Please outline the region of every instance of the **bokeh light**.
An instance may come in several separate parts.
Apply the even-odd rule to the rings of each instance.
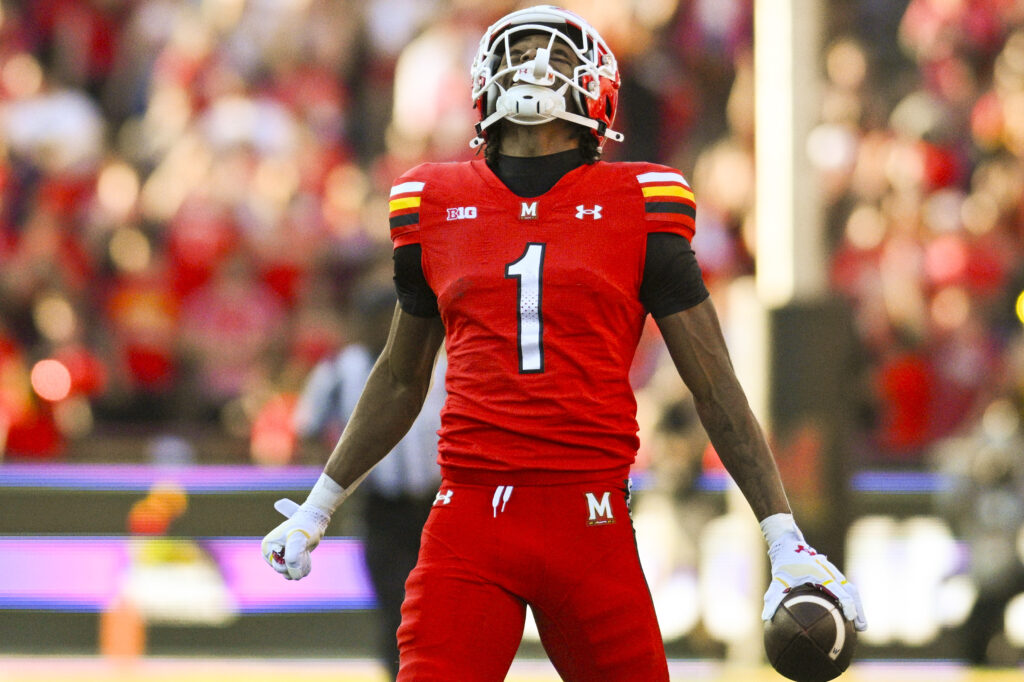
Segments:
[[[807,145],[808,155],[815,166],[823,170],[834,171],[851,169],[856,159],[857,149],[857,139],[854,131],[845,126],[836,124],[824,124],[816,127],[808,136]]]
[[[156,221],[169,221],[181,206],[192,190],[200,185],[204,180],[213,160],[211,152],[198,137],[184,134],[172,147],[156,169],[143,184],[141,197],[142,209],[146,218]]]
[[[1018,647],[1024,647],[1024,592],[1012,598],[1006,607],[1004,619],[1007,638],[1012,645]]]
[[[1018,156],[1024,155],[1024,92],[1013,92],[1005,96],[1003,104],[1005,114],[1003,134],[1003,144]]]
[[[138,176],[135,170],[127,164],[122,162],[116,162],[107,165],[101,172],[97,182],[97,197],[102,207],[117,220],[123,220],[128,216],[134,207],[138,198],[140,184]]]
[[[342,164],[332,169],[325,180],[324,197],[322,208],[324,219],[339,235],[343,235],[358,225],[362,207],[370,188],[365,173],[354,164]]]
[[[997,202],[988,193],[976,192],[969,195],[960,206],[961,220],[966,230],[976,235],[981,235],[987,233],[997,226],[999,215],[999,208]]]
[[[210,25],[220,31],[226,31],[237,24],[243,15],[245,0],[201,0],[200,9],[202,15]]]
[[[970,313],[970,299],[966,291],[960,287],[950,286],[939,290],[932,299],[930,309],[933,322],[941,329],[950,330],[960,327],[967,321]]]
[[[930,281],[941,284],[959,280],[965,275],[968,266],[969,256],[966,244],[958,235],[945,235],[934,240],[925,247],[925,272]]]
[[[882,242],[886,233],[886,228],[884,217],[876,207],[866,204],[861,204],[852,211],[847,221],[846,230],[846,236],[849,242],[858,249],[869,250],[878,247]]]
[[[924,201],[922,209],[923,219],[927,228],[935,233],[950,233],[959,230],[962,225],[962,208],[965,201],[965,196],[961,191],[953,189],[943,189],[933,193]]]
[[[838,40],[828,48],[825,62],[827,75],[831,81],[842,88],[853,89],[860,87],[867,73],[867,58],[862,48],[858,42],[848,37],[844,37]]]
[[[33,320],[36,327],[41,334],[52,342],[61,342],[69,340],[75,332],[77,324],[74,309],[66,297],[59,293],[51,292],[38,297],[33,307]]]
[[[654,30],[666,24],[673,16],[677,8],[678,0],[633,0],[633,4],[636,20],[650,30]]]
[[[281,465],[290,462],[295,450],[296,438],[292,417],[296,401],[296,395],[275,395],[262,405],[252,422],[252,431],[250,441],[250,456],[254,462],[265,465]]]
[[[981,422],[982,428],[987,437],[994,442],[1008,442],[1018,430],[1021,423],[1021,415],[1012,401],[999,398],[986,407],[983,413]]]
[[[256,194],[263,197],[280,206],[284,206],[291,199],[298,188],[300,180],[299,170],[294,162],[283,158],[268,158],[260,163],[257,168],[253,180]]]
[[[66,437],[72,439],[82,438],[92,432],[95,425],[95,420],[92,408],[87,398],[79,395],[73,395],[58,403],[54,410],[54,419],[61,433]]]
[[[71,387],[71,375],[65,364],[53,359],[44,359],[36,363],[31,370],[30,378],[33,389],[41,398],[53,402],[61,401],[69,396]]]
[[[149,265],[151,258],[151,247],[148,239],[139,229],[128,227],[123,227],[116,230],[112,236],[109,246],[110,260],[121,270],[127,272],[139,272],[143,270]]]
[[[0,75],[4,87],[14,98],[22,98],[34,95],[41,89],[43,81],[43,71],[37,60],[31,54],[19,53],[7,60]]]

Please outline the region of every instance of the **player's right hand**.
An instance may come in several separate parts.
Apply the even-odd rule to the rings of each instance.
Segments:
[[[272,568],[289,580],[298,580],[308,575],[311,569],[311,561],[310,552],[319,544],[330,521],[330,516],[327,512],[307,503],[300,505],[289,499],[285,498],[277,501],[273,506],[288,519],[271,531],[263,540],[261,546],[263,557]]]

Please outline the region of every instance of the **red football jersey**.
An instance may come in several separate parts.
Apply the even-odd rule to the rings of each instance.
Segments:
[[[445,476],[454,481],[528,484],[626,475],[638,448],[635,398],[628,377],[646,313],[639,297],[648,233],[672,232],[693,238],[695,205],[692,191],[679,171],[649,163],[595,163],[570,171],[547,193],[530,199],[514,195],[480,159],[473,162],[419,165],[397,180],[390,193],[390,231],[395,246],[420,243],[424,276],[435,294],[446,332],[448,398],[443,412],[438,455]]]

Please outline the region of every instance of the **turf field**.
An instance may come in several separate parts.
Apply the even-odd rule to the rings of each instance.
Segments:
[[[349,660],[327,660],[146,658],[131,662],[118,662],[86,657],[0,657],[0,679],[4,682],[200,682],[279,682],[284,678],[308,682],[385,682],[373,661]],[[958,664],[938,662],[859,662],[840,678],[840,682],[1020,682],[1024,677],[1024,668],[1005,670],[972,670]],[[670,666],[672,680],[702,682],[777,682],[785,679],[766,667],[755,669],[731,669],[716,661],[673,661]],[[507,682],[558,682],[558,678],[548,661],[516,660]]]

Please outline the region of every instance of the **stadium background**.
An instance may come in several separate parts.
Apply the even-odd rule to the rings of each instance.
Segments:
[[[86,679],[116,673],[158,679],[301,669],[310,680],[342,668],[246,660],[306,656],[349,660],[352,679],[373,679],[367,612],[374,598],[360,566],[358,514],[342,512],[308,582],[286,586],[261,564],[255,547],[274,519],[273,500],[308,489],[326,454],[325,443],[298,443],[288,421],[296,395],[314,362],[350,339],[349,295],[356,280],[389,259],[385,197],[393,177],[421,160],[469,159],[468,61],[485,26],[519,3],[459,0],[3,0],[0,7],[0,539],[7,560],[0,577],[0,669],[13,679]],[[816,12],[817,35],[798,53],[815,75],[813,124],[800,144],[816,184],[805,196],[819,212],[826,295],[771,310],[764,344],[751,344],[744,304],[759,252],[755,148],[754,9],[750,0],[565,1],[599,28],[619,58],[624,84],[617,124],[627,141],[608,145],[607,159],[648,159],[680,167],[696,188],[700,207],[695,248],[741,366],[753,355],[768,367],[763,413],[802,526],[861,588],[871,624],[852,675],[884,679],[872,660],[953,661],[943,668],[897,668],[895,680],[952,673],[967,656],[965,619],[982,590],[1005,587],[987,663],[1015,667],[1024,643],[1024,597],[1017,597],[1024,553],[1021,415],[1024,341],[1024,3],[1013,0],[831,0],[779,3]],[[652,333],[641,344],[634,371],[645,443],[636,471],[638,537],[672,658],[688,678],[713,679],[720,661],[754,665],[759,655],[756,609],[766,571],[756,527],[735,500]],[[517,674],[528,676],[540,650],[528,632]]]

